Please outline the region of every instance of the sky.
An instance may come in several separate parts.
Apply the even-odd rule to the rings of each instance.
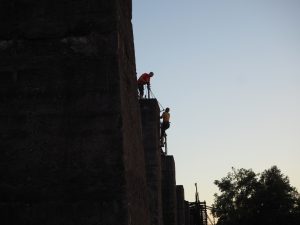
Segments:
[[[258,174],[276,164],[289,179],[291,184],[300,191],[300,25],[300,0],[142,0],[133,0],[133,26],[137,75],[147,72],[154,71],[154,76],[151,81],[151,88],[156,98],[164,108],[169,107],[171,115],[171,127],[167,130],[168,138],[168,153],[174,156],[176,167],[176,183],[184,185],[186,201],[195,201],[195,188],[194,183],[198,183],[199,199],[211,205],[214,199],[213,194],[219,192],[213,180],[219,180],[230,172],[232,167],[250,169]]]

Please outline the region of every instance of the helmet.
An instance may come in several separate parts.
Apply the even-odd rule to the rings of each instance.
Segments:
[[[150,72],[149,75],[152,76],[155,74],[152,72]]]

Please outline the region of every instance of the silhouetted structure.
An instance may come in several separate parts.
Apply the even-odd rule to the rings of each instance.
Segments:
[[[190,218],[190,225],[207,225],[207,219],[208,219],[207,215],[207,211],[206,202],[200,202],[197,187],[197,183],[195,183],[196,192],[195,193],[195,202],[193,202],[189,204]]]
[[[186,220],[185,219],[185,203],[184,198],[185,200],[184,193],[184,189],[183,185],[177,185],[176,188],[177,206],[177,225],[185,225]]]
[[[31,0],[1,0],[0,5],[0,158],[0,197],[1,225],[41,224],[46,225],[89,225],[94,224],[117,225],[189,225],[189,208],[184,200],[183,186],[178,186],[176,191],[175,162],[173,156],[162,154],[159,145],[159,107],[156,99],[143,99],[138,102],[135,72],[135,62],[131,15],[131,0],[116,1],[75,0],[45,0],[41,1]]]
[[[124,224],[150,224],[143,147],[142,140],[140,112],[136,93],[135,61],[131,17],[131,0],[120,1],[116,0],[105,1],[83,0],[46,0],[40,1],[32,0],[20,1],[0,0],[0,9],[0,121],[1,148],[0,155],[0,200],[1,224],[39,224],[50,225],[103,224],[107,225]]]
[[[206,203],[205,201],[203,202],[196,202],[190,203],[190,225],[207,225],[207,212]]]
[[[177,225],[177,207],[176,188],[176,181],[175,168],[175,164],[174,157],[169,155],[165,155],[163,154],[161,155],[162,163],[162,184],[163,206],[163,213],[164,225]]]
[[[156,225],[163,225],[162,206],[162,168],[160,146],[159,137],[160,133],[159,124],[159,114],[160,112],[157,101],[156,99],[139,99],[140,104],[142,119],[142,125],[143,139],[145,155],[147,182],[149,200],[150,212],[151,224]]]

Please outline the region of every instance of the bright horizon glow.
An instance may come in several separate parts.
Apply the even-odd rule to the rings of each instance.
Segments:
[[[176,167],[176,183],[184,185],[186,201],[194,201],[195,188],[194,183],[198,183],[199,197],[201,201],[206,200],[209,206],[213,203],[213,194],[219,191],[213,182],[226,176],[232,167],[250,169],[258,173],[275,165],[290,178],[291,185],[300,190],[300,68],[300,0],[255,0],[249,1],[233,0],[219,1],[191,0],[187,1],[171,0],[158,1],[133,0],[133,26],[136,57],[137,74],[153,71],[155,75],[151,82],[152,90],[160,103],[165,107],[170,107],[171,119],[171,126],[168,132],[168,153],[174,156]]]

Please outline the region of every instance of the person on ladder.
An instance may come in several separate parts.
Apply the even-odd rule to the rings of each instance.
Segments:
[[[167,107],[160,117],[160,118],[164,119],[163,120],[161,124],[161,136],[160,134],[161,147],[164,147],[164,138],[166,134],[165,132],[170,126],[170,112],[169,114],[170,109]]]
[[[144,85],[147,85],[148,91],[150,88],[150,78],[153,77],[154,73],[152,72],[148,73],[144,73],[138,78],[137,82],[139,94],[139,98],[142,99],[144,96]]]

